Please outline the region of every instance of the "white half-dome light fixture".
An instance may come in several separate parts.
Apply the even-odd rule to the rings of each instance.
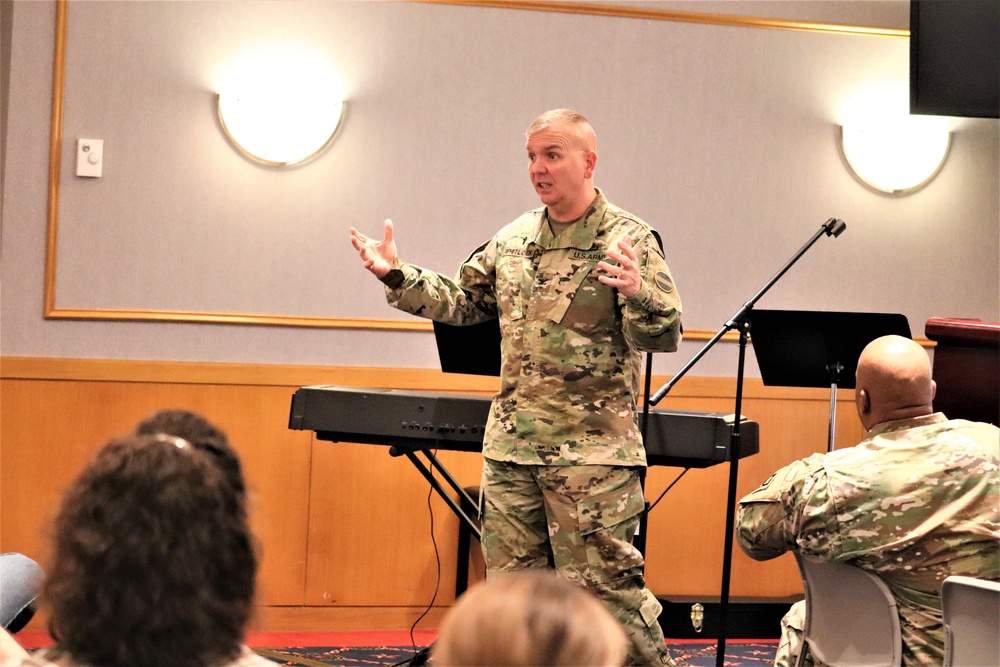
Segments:
[[[840,145],[847,163],[858,178],[870,187],[885,193],[900,194],[916,191],[928,184],[942,169],[950,147],[951,135],[943,118],[903,116],[891,119],[885,118],[874,121],[846,124],[840,128]]]
[[[262,164],[277,167],[298,165],[316,158],[331,144],[343,121],[346,95],[342,79],[332,67],[333,58],[321,48],[311,48],[307,45],[282,42],[270,44],[256,44],[221,65],[216,74],[216,110],[221,128],[234,147],[247,158]]]
[[[217,95],[217,113],[223,130],[230,141],[239,151],[252,160],[270,166],[289,166],[301,164],[315,158],[331,144],[343,120],[346,103],[335,95],[291,94],[287,90],[280,94],[270,95],[250,93],[221,93]]]

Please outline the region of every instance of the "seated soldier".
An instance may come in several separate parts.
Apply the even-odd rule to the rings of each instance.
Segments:
[[[791,549],[814,559],[841,562],[873,572],[883,579],[894,595],[900,618],[904,665],[939,665],[943,662],[945,634],[942,623],[940,588],[946,576],[959,575],[1000,580],[1000,489],[998,483],[1000,432],[995,425],[950,419],[931,410],[935,387],[927,354],[914,340],[890,335],[871,342],[861,353],[856,374],[856,406],[867,435],[860,445],[799,460],[774,473],[762,486],[741,500],[737,520],[737,540],[746,553],[757,560],[771,559]],[[782,640],[775,660],[778,665],[794,664],[802,645],[801,635],[806,612],[800,601],[783,620]]]

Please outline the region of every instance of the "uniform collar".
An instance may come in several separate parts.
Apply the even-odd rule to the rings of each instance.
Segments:
[[[942,422],[947,421],[947,417],[942,413],[938,412],[913,418],[900,419],[884,422],[877,424],[870,429],[867,435],[867,439],[886,433],[926,426]]]
[[[594,240],[607,211],[608,203],[600,189],[596,189],[597,195],[584,216],[557,236],[554,235],[547,219],[547,212],[545,208],[539,209],[539,218],[534,237],[528,240],[545,249],[570,248],[585,250],[593,248]]]

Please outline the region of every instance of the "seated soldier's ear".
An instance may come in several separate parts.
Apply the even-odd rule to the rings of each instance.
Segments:
[[[856,404],[859,414],[869,414],[871,407],[871,403],[869,395],[865,389],[860,389],[856,394]]]

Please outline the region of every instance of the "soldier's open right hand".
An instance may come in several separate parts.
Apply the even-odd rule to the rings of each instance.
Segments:
[[[392,267],[397,257],[397,252],[394,240],[393,224],[391,219],[385,219],[384,224],[384,233],[382,241],[377,241],[361,233],[353,227],[350,230],[352,244],[358,252],[366,268],[380,279],[386,275]]]

